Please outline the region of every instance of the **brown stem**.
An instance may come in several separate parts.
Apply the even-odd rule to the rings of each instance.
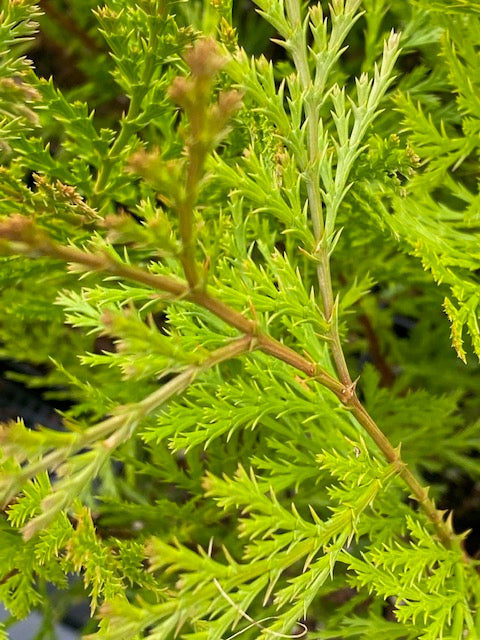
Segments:
[[[154,289],[169,293],[178,298],[182,298],[197,303],[244,334],[256,337],[260,349],[290,364],[311,377],[315,377],[341,399],[344,386],[318,365],[308,360],[290,348],[259,330],[257,324],[210,294],[207,290],[203,291],[191,290],[187,283],[172,277],[148,272],[138,267],[118,263],[106,254],[93,254],[74,247],[56,244],[34,228],[31,220],[16,214],[0,226],[0,236],[7,237],[11,240],[20,240],[28,243],[35,253],[48,256],[68,262],[86,266],[93,271],[106,271],[116,276],[144,284]],[[17,245],[17,250],[21,248]]]
[[[368,315],[364,313],[362,313],[357,317],[364,330],[366,338],[368,342],[368,350],[371,357],[376,368],[380,374],[380,380],[383,387],[391,387],[395,381],[396,377],[394,372],[385,358],[380,345],[377,335]]]
[[[398,450],[394,448],[356,396],[354,382],[338,381],[322,368],[308,360],[290,348],[259,330],[258,325],[213,296],[207,291],[191,291],[187,284],[172,277],[149,273],[137,267],[121,264],[105,254],[92,254],[76,248],[56,244],[35,227],[31,220],[21,215],[15,215],[0,224],[0,236],[14,243],[16,252],[38,255],[44,255],[87,266],[89,269],[105,271],[117,276],[145,284],[151,287],[194,302],[207,309],[230,325],[242,332],[249,344],[287,363],[317,380],[336,395],[345,407],[351,412],[377,445],[388,462],[396,466],[398,473],[409,487],[413,496],[435,528],[439,539],[448,549],[460,543],[452,528],[450,520],[444,520],[441,512],[437,510],[427,491],[419,482],[401,458]],[[326,278],[325,283],[331,291],[331,280]],[[342,349],[338,339],[336,344]]]
[[[19,569],[12,569],[0,579],[0,586],[2,586],[6,584],[10,579],[18,575],[19,575],[20,571]]]
[[[40,5],[41,9],[63,28],[64,32],[69,32],[74,38],[81,42],[84,47],[92,54],[97,55],[104,50],[99,45],[89,34],[82,30],[74,20],[66,13],[58,10],[50,0],[41,0]]]
[[[432,523],[439,539],[446,548],[451,548],[458,543],[458,538],[454,532],[449,519],[444,520],[442,512],[436,509],[434,502],[428,497],[428,489],[423,487],[400,456],[399,449],[395,449],[360,402],[354,393],[351,398],[344,403],[377,445],[388,462],[396,467],[399,475],[411,490],[412,496],[419,504],[425,514]],[[466,554],[463,559],[467,560]]]
[[[326,318],[330,321],[330,330],[329,335],[331,349],[343,389],[338,397],[346,407],[350,410],[357,420],[374,441],[388,462],[396,467],[399,475],[411,490],[412,496],[419,504],[426,516],[432,523],[439,539],[446,548],[452,548],[458,541],[449,520],[444,520],[441,512],[437,510],[433,501],[429,498],[427,489],[423,487],[402,459],[398,449],[395,449],[359,400],[355,392],[355,384],[351,380],[340,339],[336,317],[336,309],[334,304],[330,272],[330,262],[328,253],[324,251],[319,251],[318,277],[323,300]]]

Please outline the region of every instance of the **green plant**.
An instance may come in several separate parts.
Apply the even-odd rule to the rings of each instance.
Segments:
[[[230,0],[183,3],[165,0],[72,1],[70,16],[61,18],[61,2],[45,2],[43,17],[31,0],[3,0],[0,27],[1,155],[0,188],[1,354],[45,366],[42,378],[22,376],[25,384],[50,387],[57,398],[70,397],[74,405],[64,412],[65,432],[11,422],[1,427],[3,516],[0,533],[0,595],[16,619],[38,606],[50,612],[46,581],[68,590],[67,574],[80,573],[100,626],[88,637],[105,640],[187,638],[195,639],[299,637],[452,640],[480,638],[480,579],[462,533],[454,532],[452,515],[436,509],[448,472],[479,478],[478,366],[480,285],[478,162],[480,124],[480,10],[477,3],[334,0],[328,11],[296,0],[256,0],[260,15],[275,31],[275,62],[247,55],[239,45]],[[35,73],[24,55],[36,30],[35,19],[54,42],[70,30],[72,55],[81,80],[61,90]],[[412,322],[407,337],[392,329],[403,317]],[[114,105],[127,95],[129,105],[120,117]],[[258,47],[254,34],[246,34],[245,47]]]

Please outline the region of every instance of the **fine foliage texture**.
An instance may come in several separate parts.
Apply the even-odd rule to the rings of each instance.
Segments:
[[[255,0],[255,9],[229,0],[88,0],[62,1],[0,0],[0,357],[31,363],[35,375],[10,374],[27,386],[41,388],[62,411],[63,431],[13,420],[0,425],[0,597],[15,621],[37,608],[46,616],[37,640],[53,638],[52,622],[84,589],[93,615],[84,631],[89,640],[217,640],[259,638],[454,640],[480,638],[480,584],[475,531],[469,538],[447,498],[452,486],[480,481],[479,319],[480,299],[480,6],[476,0],[332,0],[331,4],[282,0]],[[50,69],[41,54],[40,36],[47,51],[59,54]],[[459,504],[459,512],[480,507],[473,501]]]

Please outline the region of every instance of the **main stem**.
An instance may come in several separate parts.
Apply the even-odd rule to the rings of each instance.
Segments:
[[[330,345],[339,378],[343,387],[340,398],[343,403],[352,413],[364,429],[374,441],[388,462],[397,468],[398,474],[409,487],[414,498],[419,504],[425,514],[432,523],[441,542],[446,548],[459,547],[459,541],[453,530],[449,521],[445,521],[433,502],[428,495],[428,490],[423,486],[401,458],[398,448],[394,448],[388,439],[381,430],[357,397],[354,384],[349,373],[341,342],[336,319],[336,309],[334,310],[332,286],[331,282],[329,258],[328,254],[324,254],[320,259],[318,269],[320,288],[327,317],[331,319],[329,336],[331,340]]]
[[[305,111],[307,138],[308,166],[301,169],[304,176],[315,242],[314,256],[317,263],[317,275],[320,295],[322,299],[324,316],[329,325],[327,337],[341,387],[340,393],[334,391],[339,399],[351,412],[380,449],[387,461],[397,467],[398,473],[411,490],[412,494],[434,526],[438,536],[446,548],[450,548],[458,542],[450,523],[442,518],[442,514],[436,508],[427,491],[403,461],[398,450],[394,448],[357,397],[343,349],[338,326],[338,310],[333,291],[330,265],[329,240],[326,235],[318,171],[321,155],[319,147],[319,122],[317,98],[312,90],[313,86],[308,61],[307,45],[301,27],[301,13],[299,0],[287,0],[286,9],[292,32],[288,43],[301,84],[305,92]]]
[[[198,187],[202,174],[203,167],[206,155],[206,147],[201,140],[193,140],[187,147],[188,164],[187,168],[185,184],[185,192],[180,200],[177,204],[177,208],[179,220],[179,230],[182,243],[182,249],[180,257],[186,279],[191,290],[199,288],[200,281],[195,256],[195,240],[194,211]]]
[[[397,467],[400,476],[409,487],[413,496],[435,528],[438,537],[446,548],[451,548],[459,542],[449,522],[444,520],[441,513],[437,510],[433,501],[429,498],[428,493],[402,459],[397,448],[395,449],[357,397],[343,349],[338,324],[338,311],[333,292],[328,244],[325,232],[319,184],[315,179],[315,171],[311,175],[307,175],[307,194],[313,225],[314,236],[317,244],[315,252],[319,290],[322,299],[324,315],[329,325],[327,337],[337,373],[342,389],[338,396],[341,401],[352,413],[381,451],[387,461]],[[312,101],[306,100],[306,107],[308,151],[312,167],[319,156],[318,141],[318,118]],[[296,64],[302,64],[300,59]]]
[[[351,411],[357,420],[374,441],[383,454],[386,460],[398,469],[398,474],[410,488],[412,497],[417,501],[425,514],[432,523],[440,540],[445,547],[450,549],[458,544],[458,539],[449,522],[444,520],[441,512],[437,510],[434,503],[428,496],[428,491],[418,480],[402,459],[399,453],[399,449],[394,448],[388,439],[381,430],[357,397],[353,390],[351,395],[344,403]]]
[[[459,541],[452,528],[449,520],[444,520],[441,513],[436,508],[428,493],[403,461],[398,450],[394,448],[357,397],[349,376],[343,380],[337,380],[321,367],[262,331],[255,322],[247,318],[212,295],[208,290],[192,291],[186,282],[168,276],[153,274],[136,267],[116,262],[109,256],[102,254],[92,254],[70,246],[57,245],[36,228],[30,219],[20,215],[14,215],[0,225],[0,236],[13,243],[15,251],[37,256],[42,255],[85,266],[90,270],[106,272],[125,279],[141,283],[175,297],[189,300],[198,304],[240,331],[261,351],[287,363],[319,382],[336,395],[345,407],[349,409],[381,451],[388,462],[396,466],[400,476],[410,489],[413,496],[435,528],[438,537],[446,548],[459,547]],[[326,279],[327,293],[331,288],[331,279]],[[338,344],[341,350],[339,337]]]
[[[329,324],[328,335],[331,352],[340,381],[347,387],[352,387],[352,382],[346,361],[341,342],[338,326],[338,310],[334,300],[330,267],[330,260],[327,247],[322,243],[317,253],[318,264],[317,265],[317,274],[320,291],[323,303],[323,308],[326,320]]]
[[[301,85],[307,93],[305,100],[305,111],[307,134],[308,167],[303,167],[309,206],[316,245],[314,255],[317,262],[317,275],[320,293],[322,299],[325,318],[329,326],[327,336],[337,372],[342,383],[347,387],[352,387],[352,382],[346,362],[341,343],[338,327],[338,316],[333,294],[328,247],[328,240],[326,236],[322,208],[322,201],[318,173],[318,166],[320,156],[319,141],[319,117],[317,112],[318,106],[314,95],[311,91],[312,85],[306,47],[300,29],[300,10],[298,0],[290,0],[287,4],[287,11],[292,25],[297,31],[297,40],[291,50],[295,65],[298,72]]]

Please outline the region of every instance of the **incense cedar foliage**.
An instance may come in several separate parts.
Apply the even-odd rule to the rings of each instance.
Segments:
[[[480,479],[479,369],[480,245],[479,151],[480,147],[480,6],[477,1],[333,0],[330,6],[289,0],[256,0],[258,15],[231,1],[97,0],[59,1],[2,0],[0,19],[0,206],[1,356],[37,364],[44,376],[20,376],[24,385],[50,387],[52,402],[68,397],[73,404],[63,414],[64,432],[12,421],[1,425],[0,597],[16,620],[34,608],[45,611],[45,625],[38,638],[51,638],[52,596],[44,585],[52,583],[73,601],[79,587],[66,578],[77,573],[91,601],[92,620],[85,631],[92,640],[222,640],[241,633],[243,638],[455,640],[480,638],[478,535],[463,533],[456,514],[440,510],[449,478]],[[60,52],[51,80],[43,77],[38,31],[47,50]],[[457,510],[480,509],[473,498]]]

